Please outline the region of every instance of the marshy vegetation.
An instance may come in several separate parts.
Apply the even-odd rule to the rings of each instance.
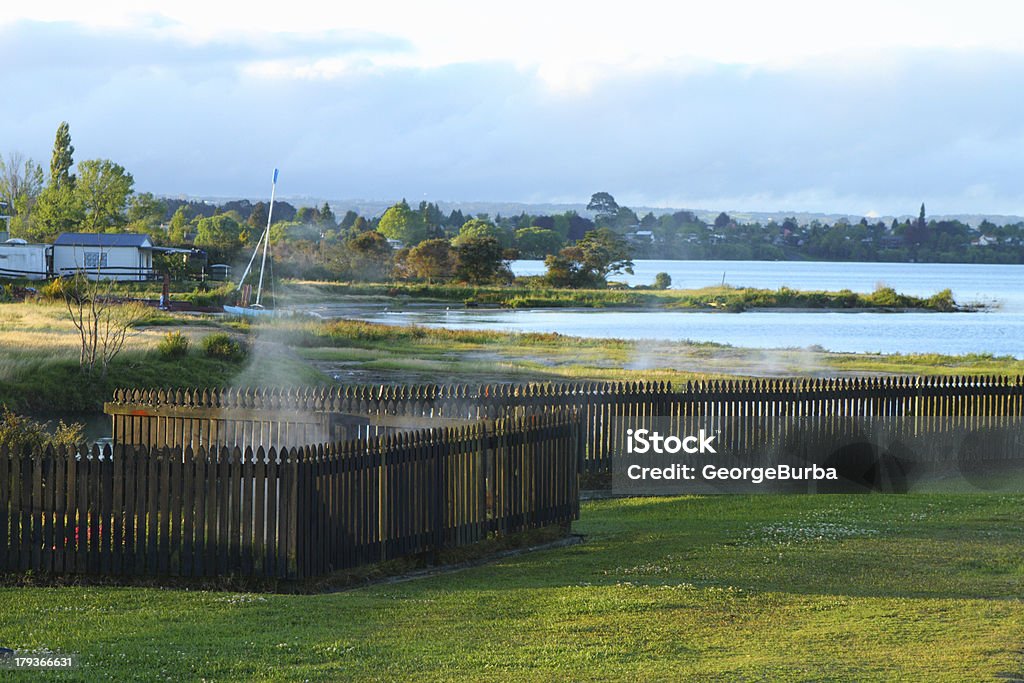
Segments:
[[[113,361],[107,376],[89,376],[79,368],[80,337],[63,304],[40,296],[28,301],[0,304],[0,402],[20,412],[46,416],[98,412],[107,396],[117,387],[197,387],[276,383],[292,385],[345,382],[468,382],[564,380],[568,379],[673,381],[728,376],[780,376],[878,373],[901,374],[1022,374],[1024,362],[1009,357],[857,354],[830,353],[814,348],[764,350],[736,348],[715,343],[634,341],[569,337],[555,333],[524,334],[384,325],[345,320],[317,321],[306,318],[254,321],[221,316],[171,313],[150,309],[134,325],[122,353]],[[722,306],[792,305],[794,301],[825,303],[841,300],[846,294],[713,288],[695,293],[682,290],[551,290],[567,305],[587,301],[604,306],[616,301],[628,306],[639,297],[654,297],[665,307],[686,307],[723,302]],[[476,296],[482,300],[514,289],[415,285],[387,289],[373,285],[302,283],[288,288],[289,296],[297,300],[307,298],[399,297]],[[870,295],[852,295],[887,307],[906,302],[902,296],[883,288]],[[938,309],[952,300],[940,293],[930,305]],[[122,294],[145,294],[127,286]]]
[[[830,291],[805,291],[782,287],[773,290],[723,285],[696,289],[660,289],[652,287],[613,287],[598,289],[571,289],[545,287],[538,278],[519,278],[514,285],[480,285],[415,283],[323,282],[299,281],[292,283],[283,299],[293,304],[319,303],[339,298],[394,302],[411,301],[512,308],[602,308],[617,307],[741,311],[752,309],[781,308],[810,309],[886,309],[897,310],[908,309],[947,312],[973,309],[957,304],[948,288],[929,297],[919,297],[901,294],[883,285],[868,295],[848,290]]]

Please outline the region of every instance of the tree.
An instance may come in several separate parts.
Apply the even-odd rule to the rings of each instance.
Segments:
[[[227,258],[231,258],[241,246],[241,225],[229,215],[224,214],[201,219],[196,226],[196,235],[194,245],[215,250]]]
[[[50,167],[50,186],[56,189],[73,188],[75,183],[75,177],[72,173],[74,147],[71,143],[69,125],[66,121],[60,123],[56,132]]]
[[[622,272],[633,274],[630,246],[624,238],[605,228],[600,228],[588,233],[580,240],[575,245],[583,251],[585,265],[602,278]]]
[[[556,216],[556,230],[562,234],[565,239],[573,241],[579,240],[588,232],[594,229],[595,225],[593,221],[580,216],[574,211],[569,211],[564,214],[565,224],[565,231],[563,235],[560,225],[560,217]]]
[[[598,192],[593,194],[586,208],[594,212],[599,223],[603,218],[613,217],[619,210],[619,206],[611,194],[607,192]]]
[[[380,280],[387,277],[391,269],[393,250],[386,237],[377,231],[368,231],[358,234],[346,242],[346,248],[349,254],[351,271],[356,278],[367,280]]]
[[[183,245],[186,241],[186,235],[189,230],[189,222],[184,205],[178,207],[171,219],[168,236],[172,244]]]
[[[352,228],[356,221],[360,217],[358,213],[352,210],[348,210],[343,217],[339,226],[341,230],[346,231]]]
[[[51,184],[44,188],[36,201],[34,213],[29,233],[31,238],[41,240],[46,240],[62,233],[76,230],[84,219],[84,211],[79,194],[70,186],[57,187]]]
[[[319,209],[320,221],[324,226],[332,229],[337,227],[337,221],[335,216],[328,203],[324,202],[323,206]]]
[[[120,303],[114,295],[113,280],[90,280],[86,273],[80,271],[72,277],[59,281],[60,292],[65,304],[68,316],[79,333],[80,341],[80,368],[84,373],[93,374],[99,365],[101,376],[105,377],[110,364],[123,349],[133,333],[134,325],[148,314],[148,307],[136,302]]]
[[[10,152],[5,160],[0,157],[0,202],[6,203],[6,207],[0,206],[1,212],[12,217],[12,229],[27,224],[36,201],[43,187],[44,181],[43,169],[38,164],[17,152]]]
[[[130,224],[146,231],[152,231],[159,227],[168,211],[164,202],[157,199],[150,193],[133,194],[129,200],[127,217]]]
[[[31,237],[38,239],[46,239],[59,233],[72,230],[78,227],[84,216],[80,198],[74,190],[76,178],[71,172],[74,151],[67,122],[62,122],[57,129],[51,160],[49,183],[40,193],[36,206],[36,219],[33,223]]]
[[[543,258],[549,254],[557,253],[563,244],[561,236],[553,230],[536,227],[529,227],[517,230],[515,236],[515,243],[523,258]]]
[[[402,242],[404,246],[412,247],[425,239],[427,231],[422,215],[418,212],[412,210],[404,199],[388,209],[381,218],[376,230],[389,239],[394,239]]]
[[[452,241],[456,246],[464,240],[488,237],[496,239],[504,246],[510,246],[507,232],[498,227],[489,221],[476,218],[469,220],[461,227],[458,236]]]
[[[419,211],[428,230],[435,231],[444,223],[445,217],[437,205],[431,202],[421,201],[419,205]]]
[[[457,258],[448,239],[435,238],[426,240],[409,250],[403,258],[403,266],[408,275],[412,277],[425,279],[429,281],[437,279],[450,279],[455,273]]]
[[[908,247],[917,247],[927,242],[929,237],[925,211],[925,206],[922,202],[918,219],[915,221],[908,221],[907,226],[904,232],[904,240]]]
[[[295,222],[301,223],[314,224],[319,223],[321,216],[319,210],[315,207],[302,207],[298,209],[295,218]]]
[[[321,234],[320,227],[314,223],[294,221],[292,222],[277,222],[271,227],[270,234],[271,243],[284,242],[318,242]]]
[[[719,229],[727,227],[731,223],[733,222],[732,218],[725,212],[721,212],[716,218],[714,222],[714,226]]]
[[[128,199],[132,192],[134,178],[121,166],[107,159],[95,159],[81,162],[78,166],[79,175],[75,184],[75,192],[79,195],[84,217],[83,227],[93,231],[122,226],[126,223],[126,210]]]
[[[656,274],[653,286],[654,289],[665,290],[671,286],[672,280],[670,274],[666,272],[660,272]]]
[[[633,210],[628,207],[620,207],[613,216],[607,218],[606,223],[620,232],[625,232],[635,228],[640,222],[639,218]]]
[[[444,222],[445,226],[450,229],[455,230],[459,229],[467,220],[461,210],[457,209],[453,209],[447,218]]]
[[[564,248],[556,255],[549,256],[544,260],[548,271],[545,277],[552,286],[571,287],[602,287],[607,285],[607,276],[621,272],[632,273],[632,262],[629,246],[625,239],[607,228],[599,228],[588,233],[574,245]]]
[[[482,237],[470,237],[460,241],[455,248],[458,259],[456,270],[456,277],[460,280],[470,283],[484,283],[499,280],[511,280],[511,272],[504,257],[505,251],[498,240],[494,237],[484,236]]]
[[[247,221],[248,225],[254,229],[254,233],[261,235],[266,226],[268,218],[268,208],[267,204],[261,201],[256,203],[253,208]]]

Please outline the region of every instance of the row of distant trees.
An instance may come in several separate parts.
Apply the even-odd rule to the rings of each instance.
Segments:
[[[445,215],[435,203],[423,202],[415,210],[403,199],[378,217],[366,217],[349,210],[339,220],[329,205],[297,208],[286,202],[275,202],[270,236],[278,275],[323,279],[383,280],[396,278],[477,283],[511,281],[510,260],[518,257],[550,259],[547,283],[556,286],[603,286],[608,275],[631,267],[629,242],[609,229],[596,229],[595,223],[572,212],[551,216],[490,217],[486,214],[466,215],[456,209]],[[8,203],[12,235],[35,241],[50,241],[64,231],[147,232],[158,244],[205,249],[212,262],[237,262],[260,240],[268,220],[269,206],[263,202],[233,201],[216,207],[204,202],[156,198],[148,193],[134,193],[134,177],[113,160],[95,159],[75,163],[70,128],[65,121],[57,128],[48,176],[38,164],[15,153],[0,161],[0,198]],[[169,269],[178,261],[169,260],[164,265]]]
[[[608,192],[594,194],[588,208],[596,212],[595,223],[630,237],[637,258],[787,260],[971,262],[1024,263],[1024,223],[997,225],[985,220],[976,229],[961,221],[950,219],[929,219],[923,204],[917,217],[885,222],[863,218],[856,223],[841,219],[831,224],[815,220],[800,224],[794,217],[766,223],[738,221],[723,211],[712,221],[705,221],[689,210],[655,216],[651,211],[640,217],[628,207],[619,206]]]
[[[546,259],[548,283],[554,286],[602,286],[610,276],[631,267],[631,258],[675,258],[966,261],[1024,262],[1024,224],[997,226],[985,222],[978,231],[958,221],[928,220],[922,205],[918,218],[887,223],[869,221],[801,224],[794,219],[764,224],[739,222],[723,212],[710,222],[686,211],[639,217],[630,207],[620,206],[609,192],[597,192],[587,205],[593,220],[571,211],[550,215],[468,215],[457,209],[445,213],[433,202],[421,202],[415,208],[402,199],[378,217],[348,211],[338,217],[327,202],[318,207],[295,207],[286,202],[275,202],[271,232],[277,275],[322,279],[422,279],[434,281],[501,282],[512,277],[507,264],[513,258]],[[69,125],[62,122],[56,132],[49,171],[15,152],[0,160],[0,200],[7,203],[12,235],[35,241],[49,241],[65,230],[148,232],[160,244],[198,247],[207,251],[212,262],[238,262],[256,245],[266,226],[269,205],[240,199],[215,206],[207,202],[157,198],[148,193],[135,193],[133,176],[111,159],[91,159],[75,163]]]

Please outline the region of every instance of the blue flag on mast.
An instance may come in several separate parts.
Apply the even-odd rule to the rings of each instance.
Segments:
[[[274,169],[273,178],[273,183],[276,184],[278,177],[278,169],[276,168]]]

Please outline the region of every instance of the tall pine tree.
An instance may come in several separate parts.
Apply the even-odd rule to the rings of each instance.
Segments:
[[[74,147],[72,146],[68,122],[61,122],[57,130],[51,161],[49,182],[39,196],[29,232],[32,239],[47,240],[52,239],[60,233],[78,229],[84,217],[84,210],[78,194],[75,190],[76,177],[72,172]]]
[[[56,133],[50,167],[50,186],[58,190],[66,188],[73,188],[75,183],[75,177],[72,173],[74,147],[71,143],[69,124],[65,121],[60,123]]]

